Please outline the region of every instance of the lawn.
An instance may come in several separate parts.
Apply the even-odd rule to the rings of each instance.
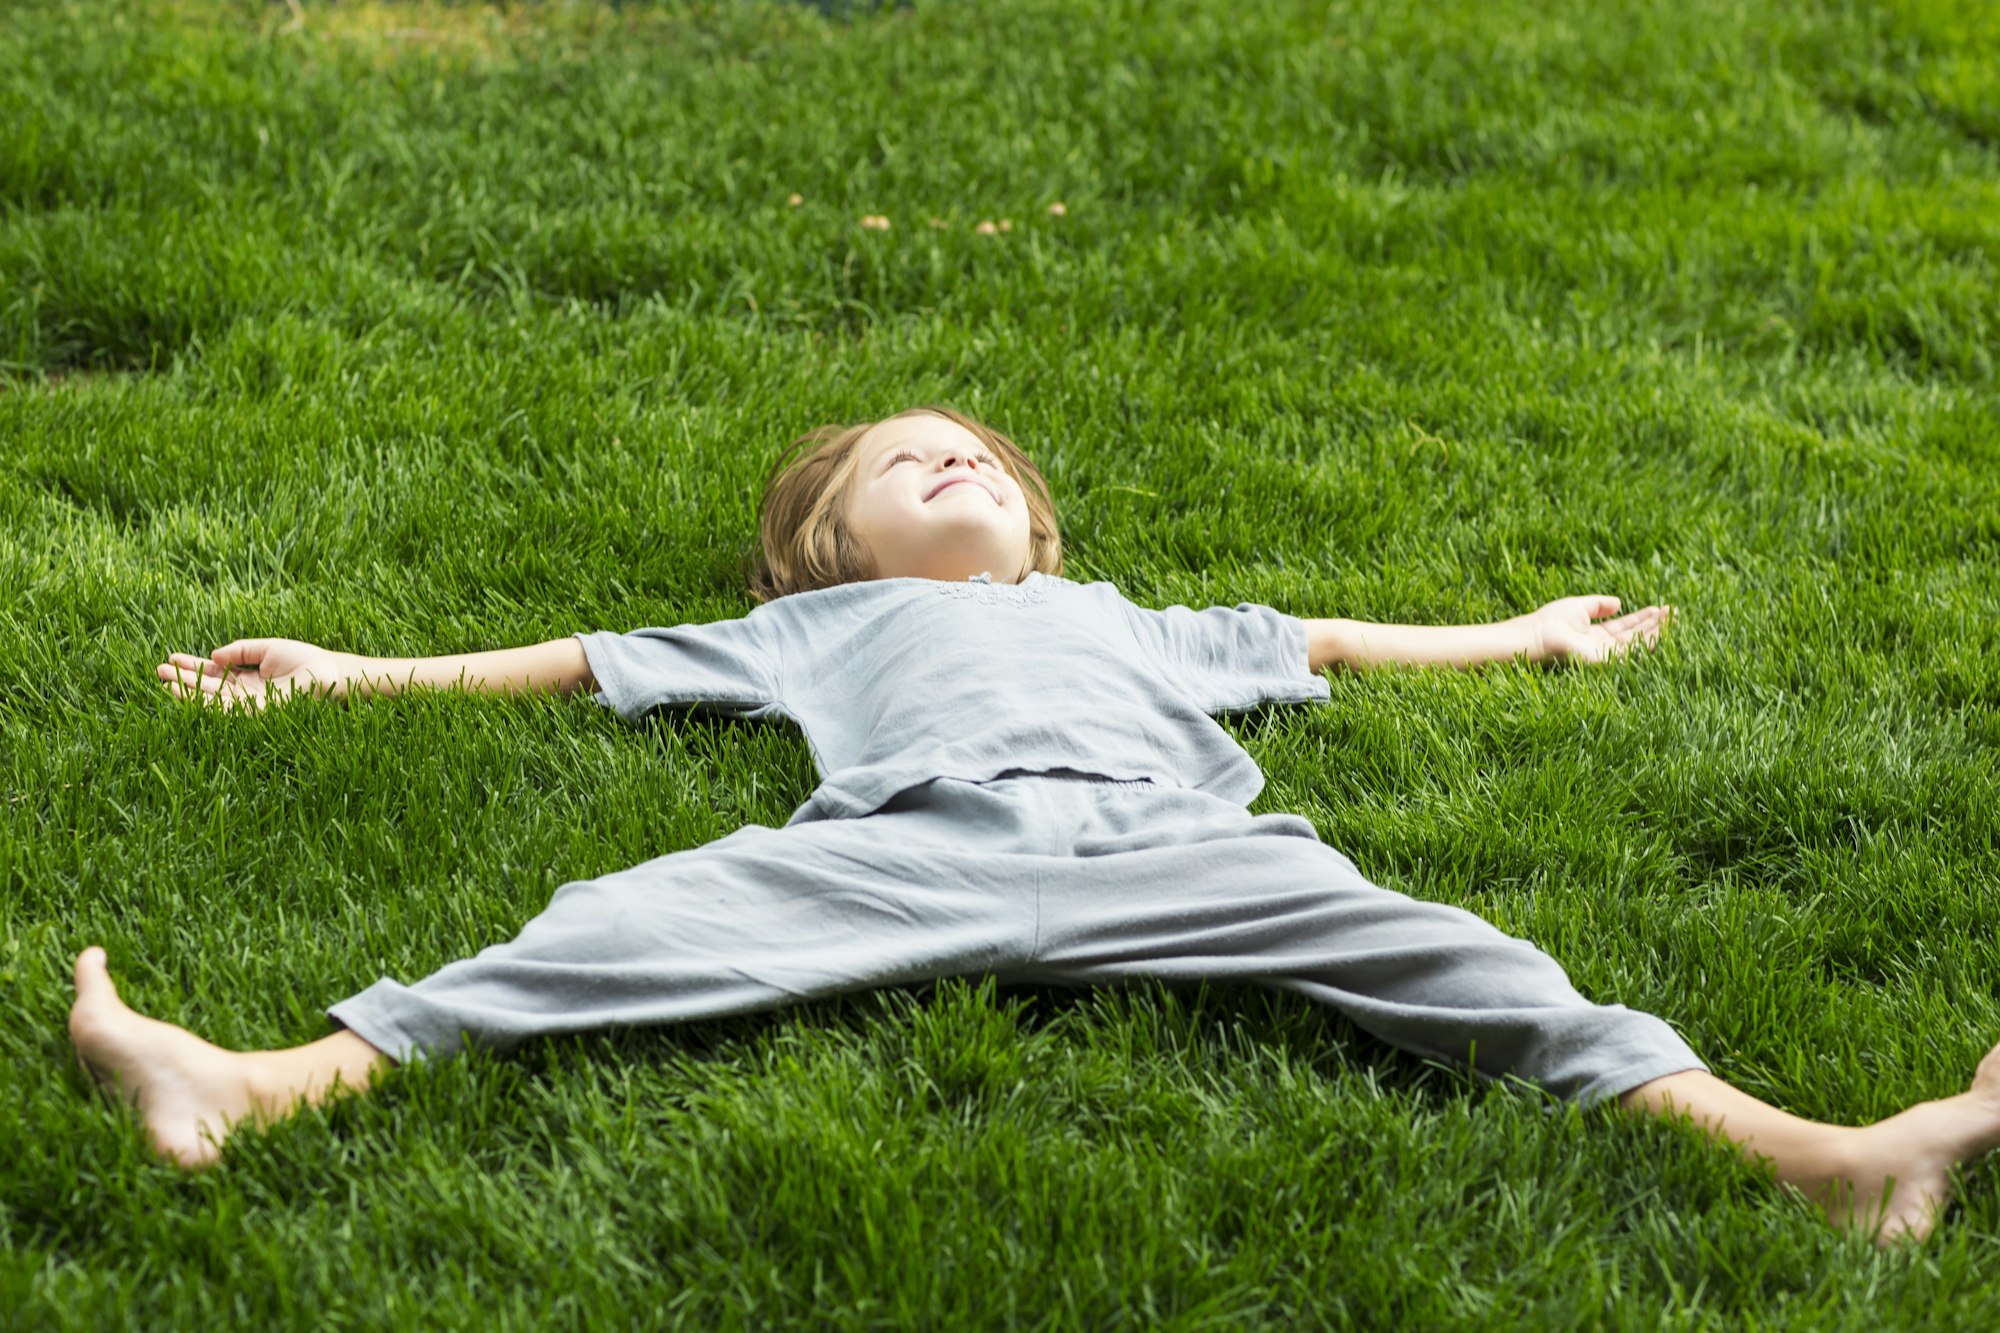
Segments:
[[[1300,998],[1249,986],[1071,991],[954,980],[683,1027],[596,1033],[400,1069],[380,1090],[233,1140],[219,1168],[184,1176],[76,1066],[65,1028],[75,953],[101,942],[131,1004],[234,1049],[292,1046],[330,1031],[323,1009],[387,974],[409,982],[516,933],[562,885],[789,815],[817,780],[798,731],[680,713],[631,727],[584,699],[416,696],[220,717],[167,698],[151,674],[165,653],[267,634],[399,657],[742,614],[760,483],[782,445],[808,427],[950,402],[1019,440],[1054,485],[1072,579],[1109,579],[1140,605],[1260,602],[1299,615],[1458,624],[1589,591],[1682,609],[1657,651],[1603,667],[1332,674],[1332,703],[1225,719],[1270,779],[1254,809],[1300,811],[1382,885],[1472,909],[1559,959],[1585,994],[1662,1014],[1731,1082],[1799,1114],[1858,1125],[1962,1088],[2000,1029],[2000,16],[1982,0],[1861,4],[1769,0],[1071,3],[469,5],[29,2],[0,21],[0,1322],[16,1328],[448,1327],[1077,1328],[2000,1326],[2000,1162],[1973,1169],[1934,1238],[1887,1254],[1843,1236],[1691,1128],[1566,1107],[1404,1056]]]

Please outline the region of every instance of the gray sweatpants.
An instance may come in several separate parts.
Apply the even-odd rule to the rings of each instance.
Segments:
[[[386,978],[328,1010],[331,1017],[398,1061],[456,1052],[466,1040],[502,1050],[535,1036],[748,1013],[857,990],[964,975],[993,976],[1003,983],[1087,985],[1141,978],[1253,982],[1305,994],[1394,1045],[1496,1078],[1510,1074],[1587,1105],[1666,1074],[1707,1067],[1662,1019],[1583,998],[1549,956],[1457,907],[1423,901],[1371,884],[1301,816],[1250,811],[1220,798],[1168,785],[1040,774],[973,782],[941,778],[905,792],[870,816],[744,829],[597,879],[565,883],[520,934],[408,986]]]

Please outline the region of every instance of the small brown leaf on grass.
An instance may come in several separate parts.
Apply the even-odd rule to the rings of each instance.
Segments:
[[[802,205],[803,201],[803,196],[798,193],[792,193],[787,200],[788,205],[792,207],[797,207]]]
[[[1050,203],[1047,211],[1054,216],[1065,216],[1067,211],[1064,203],[1060,201]]]
[[[890,221],[885,215],[864,215],[861,221],[862,228],[885,231],[890,229]]]
[[[982,220],[973,228],[978,235],[995,235],[998,231],[996,224],[990,220]]]

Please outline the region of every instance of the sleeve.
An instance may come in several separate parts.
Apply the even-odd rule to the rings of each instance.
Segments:
[[[1329,700],[1331,687],[1323,676],[1311,670],[1307,635],[1303,621],[1260,604],[1243,603],[1233,607],[1216,606],[1198,612],[1180,605],[1152,611],[1121,600],[1136,636],[1154,664],[1206,713],[1249,711],[1267,703],[1297,703]]]
[[[624,719],[635,723],[655,707],[677,705],[738,716],[758,717],[779,707],[781,674],[779,656],[764,620],[754,614],[737,619],[664,628],[642,628],[625,633],[595,632],[578,634],[597,686],[595,701],[614,710]]]

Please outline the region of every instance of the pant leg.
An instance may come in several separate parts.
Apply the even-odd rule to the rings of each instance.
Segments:
[[[1189,790],[1099,789],[1071,861],[1041,884],[1037,944],[1027,979],[1083,985],[1140,977],[1176,982],[1241,980],[1294,991],[1340,1011],[1363,1030],[1406,1050],[1469,1067],[1482,1077],[1516,1076],[1587,1105],[1671,1072],[1707,1068],[1668,1024],[1653,1015],[1584,999],[1550,956],[1460,908],[1410,898],[1368,882],[1347,857],[1319,841],[1310,822],[1292,815],[1260,815]]]
[[[566,883],[517,936],[408,985],[386,978],[328,1010],[329,1016],[399,1061],[457,1052],[467,1041],[503,1050],[532,1037],[625,1025],[655,1024],[754,1012],[850,991],[1016,967],[1027,959],[1033,940],[1033,877],[1003,850],[1019,838],[1022,810],[968,783],[903,799],[866,818],[819,821],[778,829],[751,825],[706,846],[673,853],[597,879]]]

